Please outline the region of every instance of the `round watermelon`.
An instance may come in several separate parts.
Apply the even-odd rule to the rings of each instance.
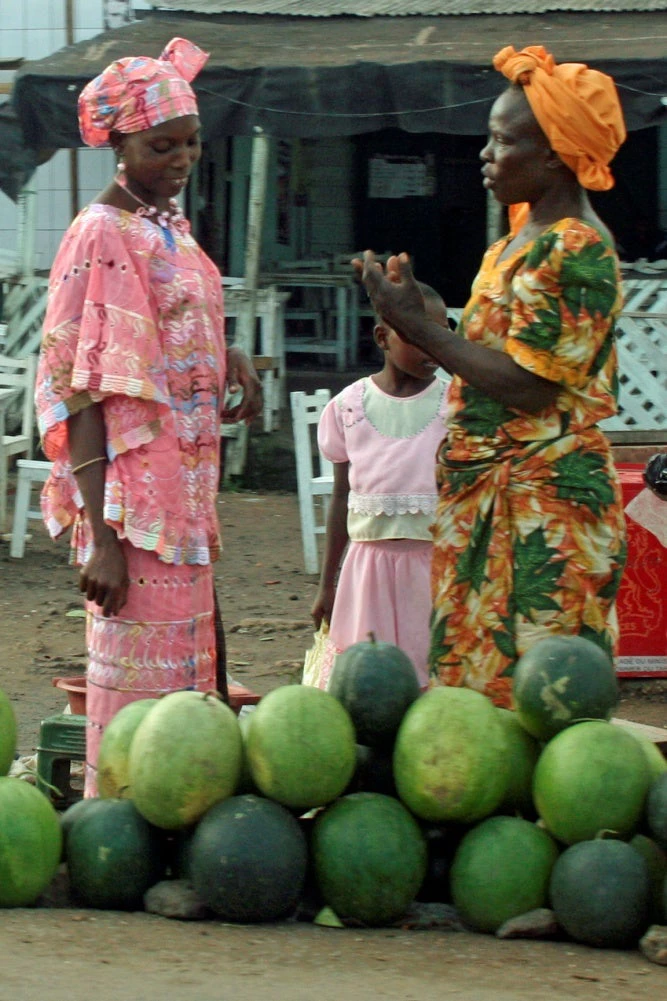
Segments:
[[[378,793],[359,793],[344,796],[328,807],[316,820],[312,836],[312,855],[317,883],[325,902],[341,920],[353,920],[368,925],[381,925],[393,922],[403,915],[419,890],[427,871],[427,849],[424,836],[416,821],[397,799]]]
[[[598,947],[622,948],[635,946],[648,926],[650,910],[650,882],[646,862],[636,850],[624,841],[599,839],[577,842],[560,855],[553,868],[549,889],[551,905],[562,928],[576,941]]]
[[[130,797],[128,767],[130,746],[137,728],[148,712],[157,704],[158,699],[138,699],[122,707],[111,719],[104,730],[98,753],[97,772],[98,793],[101,798],[126,798]]]
[[[531,910],[547,906],[549,882],[553,866],[558,856],[557,845],[547,832],[527,820],[518,817],[494,816],[481,822],[464,835],[455,854],[450,877],[452,899],[463,921],[476,931],[495,933],[504,922]]]
[[[276,802],[251,794],[232,797],[211,807],[197,824],[188,847],[187,858],[188,871],[195,890],[203,902],[223,920],[243,923],[277,921],[293,913],[300,899],[305,880],[308,858],[306,840],[299,823],[288,810]]]
[[[471,823],[491,814],[503,799],[508,783],[508,747],[505,729],[495,706],[487,697],[471,689],[442,687],[431,689],[420,697],[407,711],[397,734],[393,757],[395,781],[399,797],[415,815],[425,820]]]
[[[143,908],[143,897],[147,890],[165,877],[167,858],[166,838],[163,832],[146,821],[137,810],[131,800],[123,799],[100,799],[96,808],[83,812],[74,820],[67,837],[67,864],[73,895],[85,906],[102,909],[136,910]]]
[[[602,648],[582,636],[562,634],[545,637],[537,642],[519,658],[514,669],[512,685],[513,699],[518,718],[527,731],[539,740],[546,741],[572,723],[585,719],[609,719],[619,700],[618,682],[612,661]]]
[[[356,760],[355,730],[349,715],[340,702],[329,693],[309,686],[290,685],[275,689],[264,696],[250,716],[245,744],[249,769],[255,785],[262,794],[290,808],[304,811],[329,803],[345,790],[355,770]]]
[[[568,844],[593,838],[603,830],[617,832],[621,837],[632,834],[642,816],[650,779],[650,774],[645,755],[636,739],[619,726],[603,721],[591,721],[576,724],[557,734],[543,749],[534,771],[533,796],[537,810],[546,827],[556,838]]]
[[[48,887],[56,873],[61,858],[62,836],[58,814],[48,798],[34,786],[18,778],[0,776],[0,907],[30,907]]]
[[[646,818],[650,832],[659,845],[667,851],[667,773],[663,773],[652,780],[649,787],[646,804]]]
[[[372,639],[351,645],[336,658],[329,685],[329,692],[339,700],[349,713],[355,726],[358,743],[372,747],[390,747],[406,710],[420,694],[420,686],[411,660],[400,648],[390,643],[380,642]]]
[[[235,792],[242,765],[242,739],[237,717],[231,708],[214,696],[193,691],[178,691],[164,696],[141,720],[131,741],[128,765],[130,795],[140,813],[151,823],[166,829],[176,829],[195,823],[210,806]]]
[[[528,818],[534,818],[536,812],[534,806],[532,796],[532,785],[534,769],[540,754],[540,744],[525,729],[518,720],[515,712],[499,707],[497,710],[504,728],[508,747],[509,774],[506,790],[501,802],[497,808],[497,812],[514,814],[519,813]]]
[[[17,730],[17,724],[14,710],[9,699],[5,693],[0,690],[0,776],[6,776],[9,771],[16,754]]]

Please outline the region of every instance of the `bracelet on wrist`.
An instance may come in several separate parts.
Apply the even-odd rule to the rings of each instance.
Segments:
[[[105,455],[94,457],[77,465],[77,466],[72,468],[72,474],[75,474],[87,467],[98,462],[107,462],[107,456]]]

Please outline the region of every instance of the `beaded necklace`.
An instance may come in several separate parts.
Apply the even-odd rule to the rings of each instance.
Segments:
[[[128,194],[140,206],[135,214],[145,217],[155,222],[164,230],[172,226],[177,228],[186,218],[175,199],[169,199],[169,209],[159,212],[157,206],[148,203],[131,191],[127,183],[127,179],[122,174],[114,176],[114,182]]]

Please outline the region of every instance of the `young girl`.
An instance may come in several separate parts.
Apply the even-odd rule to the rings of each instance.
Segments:
[[[436,507],[435,455],[445,433],[446,384],[435,375],[437,367],[427,355],[402,341],[396,332],[381,321],[374,327],[374,339],[384,354],[384,368],[375,375],[357,380],[330,401],[322,414],[318,429],[318,444],[323,454],[334,463],[334,488],[329,509],[323,566],[319,587],[311,613],[318,629],[324,619],[329,628],[318,677],[304,677],[304,682],[327,688],[336,655],[373,632],[377,640],[396,644],[410,657],[422,687],[427,688],[432,544],[429,529]],[[428,314],[436,322],[447,325],[446,306],[434,289],[419,283]],[[349,540],[337,587],[335,578]]]

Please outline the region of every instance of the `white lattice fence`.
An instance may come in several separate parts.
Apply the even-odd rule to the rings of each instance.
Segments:
[[[626,307],[618,323],[619,380],[620,384],[619,413],[601,424],[604,430],[667,430],[667,278],[625,280]],[[3,320],[8,325],[2,351],[15,358],[39,350],[47,296],[47,278],[32,277],[16,283],[5,297]],[[461,310],[451,307],[448,312],[458,321]]]
[[[661,275],[654,277],[624,277],[625,306],[617,326],[620,388],[619,397],[619,413],[614,417],[600,424],[605,431],[632,430],[667,430],[667,277]]]
[[[7,326],[3,350],[10,356],[19,357],[38,352],[41,340],[42,328],[46,307],[48,284],[48,279],[35,276],[18,281],[11,287],[4,300],[3,319]]]
[[[601,423],[604,430],[667,430],[667,314],[664,319],[648,314],[624,313],[619,320],[618,329],[619,380],[620,386],[618,416]]]

